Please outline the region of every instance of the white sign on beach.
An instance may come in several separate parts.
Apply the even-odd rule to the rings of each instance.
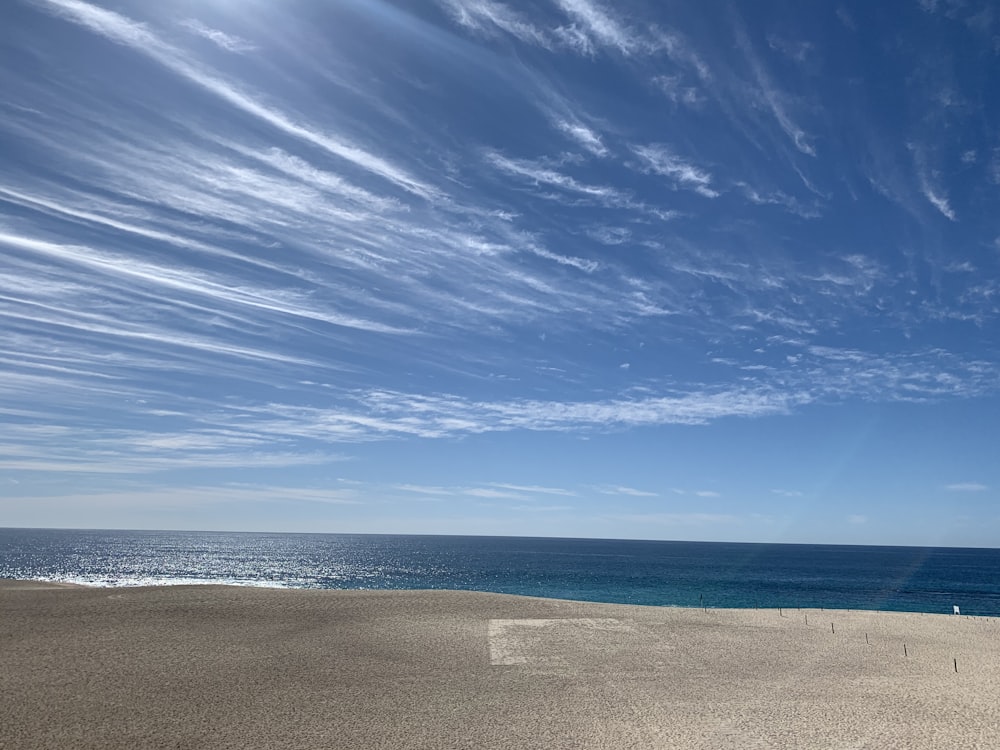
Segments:
[[[958,615],[960,614],[960,609],[958,605],[953,605],[953,614]]]

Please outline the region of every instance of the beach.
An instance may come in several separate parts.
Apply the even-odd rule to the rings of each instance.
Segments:
[[[1000,626],[996,618],[869,611],[681,608],[600,604],[456,591],[329,591],[217,586],[84,588],[30,581],[2,581],[0,585],[0,748],[791,748],[994,748],[1000,733]]]

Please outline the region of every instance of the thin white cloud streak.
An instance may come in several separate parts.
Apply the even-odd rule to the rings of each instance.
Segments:
[[[528,500],[533,495],[540,495],[571,497],[577,496],[575,492],[561,488],[530,485],[523,485],[493,482],[483,486],[442,486],[407,484],[398,484],[393,486],[396,490],[422,495],[441,497],[473,497],[485,499],[507,499]]]
[[[573,178],[558,171],[529,161],[508,158],[496,152],[487,152],[485,156],[487,162],[499,170],[508,174],[525,178],[536,183],[548,185],[597,199],[612,200],[621,200],[626,196],[618,190],[611,187],[590,185],[579,182]]]
[[[10,507],[24,506],[26,510],[39,505],[61,507],[71,512],[81,509],[100,510],[107,509],[141,511],[148,509],[208,508],[223,505],[246,504],[311,503],[326,505],[365,505],[366,499],[360,498],[351,490],[255,485],[221,484],[217,485],[180,486],[167,487],[137,485],[123,491],[77,492],[65,494],[22,495],[5,498]]]
[[[461,491],[463,495],[487,499],[524,499],[524,495],[521,493],[502,490],[494,488],[475,487],[465,489]]]
[[[821,214],[820,210],[814,205],[810,206],[803,205],[799,200],[780,190],[776,190],[768,192],[763,192],[744,182],[737,182],[736,186],[741,189],[745,197],[752,203],[758,205],[777,205],[791,213],[806,219],[818,218]]]
[[[0,184],[0,199],[29,208],[43,211],[51,215],[78,220],[85,223],[94,224],[187,249],[197,250],[212,255],[230,258],[243,258],[237,254],[219,247],[187,237],[128,222],[56,201],[41,195],[32,195]],[[86,201],[90,202],[94,200],[93,196],[87,196]]]
[[[453,435],[523,430],[544,431],[583,431],[672,424],[696,425],[733,417],[750,418],[786,414],[811,403],[857,398],[906,401],[973,395],[990,386],[997,368],[946,358],[941,352],[924,358],[891,359],[859,352],[812,347],[808,359],[797,364],[802,374],[790,384],[786,370],[780,373],[781,388],[767,384],[767,375],[755,387],[708,392],[693,390],[682,395],[596,401],[572,402],[517,400],[505,402],[472,400],[456,396],[413,394],[382,390],[356,394],[361,410],[308,408],[279,405],[239,408],[230,416],[217,416],[219,426],[244,425],[262,433],[330,441],[381,439],[406,436],[437,438]],[[943,364],[956,373],[966,373],[964,381],[960,375],[940,371]]]
[[[190,469],[227,469],[284,468],[325,465],[342,459],[336,456],[322,454],[274,453],[243,451],[223,454],[139,456],[128,453],[126,443],[116,443],[105,447],[105,453],[84,454],[77,456],[62,456],[58,450],[44,447],[45,457],[31,456],[20,457],[9,455],[18,446],[0,445],[0,469],[8,471],[60,474],[141,475],[167,471]],[[109,456],[108,448],[114,450]]]
[[[812,137],[794,121],[788,112],[787,96],[777,88],[760,58],[755,51],[745,31],[738,27],[736,31],[737,44],[741,48],[753,74],[756,85],[757,99],[765,105],[781,129],[801,153],[815,157],[817,152],[811,142]]]
[[[921,191],[925,198],[944,216],[951,221],[956,221],[957,219],[955,212],[951,207],[948,198],[943,195],[938,193],[929,183],[926,179],[922,179],[921,184]]]
[[[516,38],[522,42],[551,49],[552,42],[543,31],[505,4],[491,0],[439,0],[458,24],[470,29],[491,35],[498,29]]]
[[[785,384],[785,392],[761,385],[758,389],[715,393],[693,392],[677,396],[585,402],[528,401],[486,402],[452,396],[432,396],[385,391],[360,392],[337,408],[316,408],[277,403],[256,406],[221,403],[208,408],[184,405],[178,418],[187,430],[136,432],[110,431],[94,436],[92,422],[85,427],[71,424],[56,433],[25,430],[6,432],[11,443],[0,449],[4,468],[34,471],[120,473],[148,472],[172,467],[310,464],[334,459],[320,450],[323,445],[407,437],[432,438],[519,430],[579,432],[671,424],[703,424],[733,416],[749,418],[788,413],[802,405],[832,398],[928,398],[930,394],[961,395],[975,385],[926,370],[920,359],[907,363],[875,359],[861,351],[812,348],[813,363],[802,364],[802,385]],[[526,495],[534,494],[529,486],[495,483],[484,487],[451,488],[403,486],[399,489],[444,495],[482,489]],[[67,401],[82,404],[63,378],[50,382]],[[253,447],[270,445],[297,449],[262,454]],[[976,371],[975,363],[954,363],[956,371]],[[994,382],[994,374],[981,368],[978,377]],[[635,495],[642,490],[619,487],[616,492]],[[126,389],[126,397],[111,401],[119,404],[136,397]],[[826,373],[815,369],[821,361],[828,364]],[[104,418],[118,419],[113,408]],[[700,490],[705,498],[713,491]],[[132,411],[123,405],[121,414]]]
[[[696,167],[676,156],[667,146],[660,144],[652,144],[641,146],[633,146],[633,151],[642,161],[643,170],[668,177],[675,181],[679,186],[693,190],[704,197],[715,198],[719,196],[719,192],[711,188],[712,177],[710,173]]]
[[[409,492],[424,495],[432,495],[437,496],[448,495],[452,495],[456,494],[456,489],[438,486],[433,486],[409,484],[396,484],[394,488],[405,492]]]
[[[936,171],[929,167],[928,162],[932,159],[932,155],[927,147],[920,143],[911,142],[906,144],[908,149],[912,154],[919,190],[926,200],[942,215],[953,222],[957,220],[956,214],[951,206],[947,195],[941,187],[937,184],[938,180]]]
[[[482,402],[451,396],[431,396],[384,391],[374,391],[359,395],[362,410],[322,409],[275,404],[267,407],[247,407],[238,409],[229,416],[219,415],[213,418],[215,424],[229,428],[239,426],[259,433],[331,441],[384,439],[390,437],[414,436],[436,438],[459,434],[477,434],[518,430],[547,431],[570,431],[667,424],[705,424],[724,417],[751,417],[788,413],[797,400],[796,396],[765,391],[733,391],[713,393],[694,393],[673,397],[583,402],[534,401]]]
[[[181,26],[196,35],[206,39],[227,52],[242,53],[254,51],[256,47],[251,43],[237,36],[207,26],[196,19],[186,19],[180,23]]]
[[[563,488],[533,485],[524,485],[501,483],[492,483],[492,486],[517,492],[528,494],[541,494],[571,497],[578,495],[574,491]]]
[[[289,135],[312,144],[335,156],[383,178],[409,192],[429,200],[439,199],[441,195],[437,189],[416,179],[381,157],[331,135],[317,131],[294,121],[279,111],[262,105],[252,97],[212,74],[187,57],[178,49],[163,41],[144,26],[120,14],[77,0],[37,0],[68,20],[156,60],[160,64],[226,102]]]
[[[201,352],[269,362],[302,365],[317,365],[317,361],[297,356],[234,344],[191,334],[178,333],[164,328],[147,326],[140,328],[134,323],[117,322],[114,318],[101,317],[65,308],[51,308],[48,314],[29,314],[6,310],[4,316],[9,320],[50,326],[63,332],[67,331],[143,342],[156,345],[158,349],[164,346],[195,350]]]
[[[599,486],[594,489],[601,494],[610,495],[621,495],[635,497],[659,497],[658,493],[638,489],[626,486]]]
[[[535,255],[555,262],[561,265],[573,267],[586,273],[592,273],[597,270],[600,266],[596,261],[589,261],[578,258],[556,254],[541,248],[536,247],[531,250]]]
[[[581,123],[557,118],[555,122],[556,127],[568,137],[595,156],[604,157],[609,154],[609,150],[602,142],[599,134],[592,129]]]
[[[588,36],[603,46],[613,47],[622,53],[627,55],[632,53],[636,46],[636,41],[632,34],[617,20],[597,4],[588,0],[556,0],[559,7],[574,21],[580,24]]]
[[[142,262],[126,256],[112,256],[88,247],[56,244],[35,239],[0,233],[0,242],[59,261],[72,264],[101,275],[116,276],[165,288],[172,293],[180,292],[209,298],[214,301],[243,306],[325,322],[334,325],[382,333],[401,334],[409,331],[374,322],[309,308],[295,299],[296,295],[269,290],[241,288],[235,281],[226,279],[211,279],[202,274],[182,271]]]
[[[944,488],[951,492],[981,492],[986,491],[990,488],[988,486],[977,482],[963,482],[948,485]]]

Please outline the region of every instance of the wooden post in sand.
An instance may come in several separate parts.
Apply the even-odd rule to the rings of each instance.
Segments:
[[[909,655],[908,654],[906,645],[904,642],[904,657]]]
[[[868,637],[868,633],[866,631],[865,635],[866,645],[870,645]]]
[[[953,660],[954,666],[954,670],[956,674],[958,672],[957,667],[957,658],[954,658]]]
[[[831,622],[831,633],[835,634],[834,624],[835,623]]]

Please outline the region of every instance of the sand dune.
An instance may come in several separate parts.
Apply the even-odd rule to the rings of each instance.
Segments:
[[[213,586],[123,589],[91,589],[7,581],[0,583],[0,748],[578,748],[994,748],[1000,745],[1000,624],[993,618],[847,611],[679,609],[592,604],[464,592],[389,592],[274,590]]]

